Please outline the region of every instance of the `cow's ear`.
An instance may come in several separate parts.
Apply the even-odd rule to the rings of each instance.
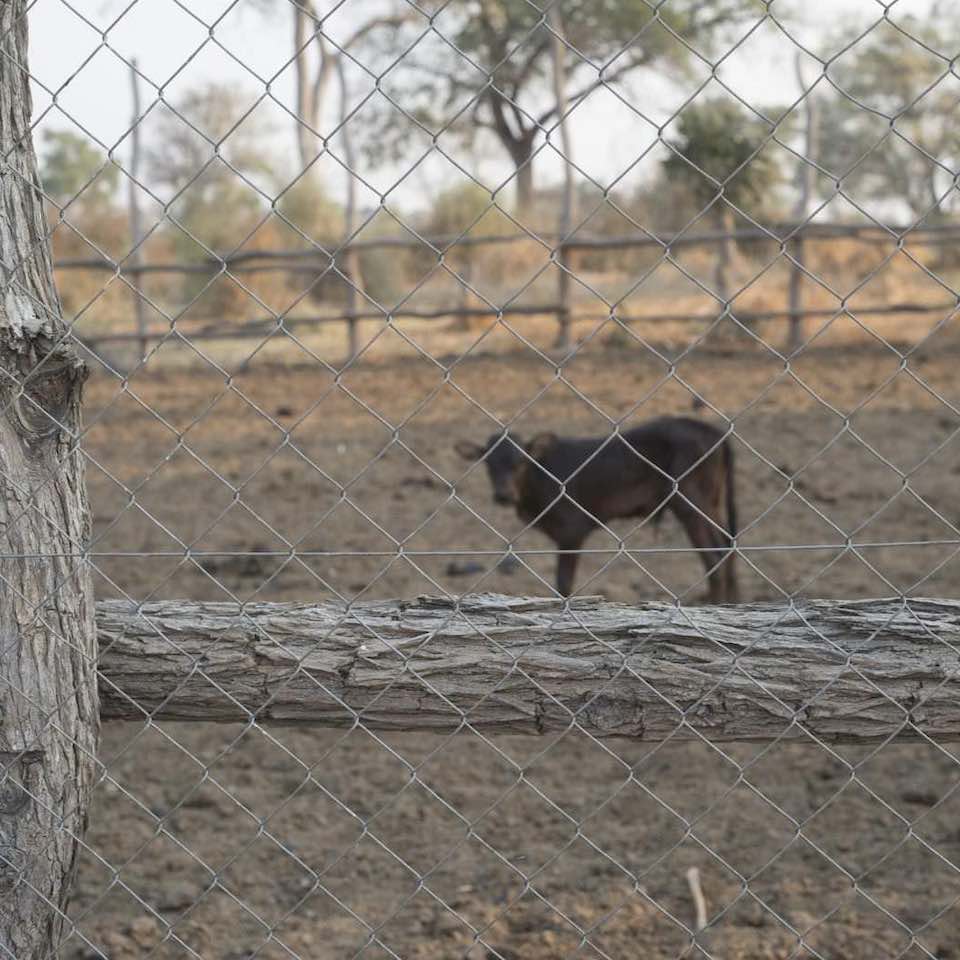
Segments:
[[[464,440],[455,442],[454,447],[457,453],[465,460],[474,461],[481,459],[485,451],[480,445]]]
[[[556,434],[549,432],[537,434],[526,446],[526,451],[533,460],[538,461],[550,451],[558,441]]]

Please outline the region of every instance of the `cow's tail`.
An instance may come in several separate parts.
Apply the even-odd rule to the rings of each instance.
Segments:
[[[729,553],[723,565],[723,573],[724,587],[727,603],[735,603],[738,599],[738,591],[735,564],[736,553],[733,547],[738,531],[734,469],[734,457],[731,443],[728,437],[723,444],[723,459],[726,500],[727,524],[727,544]]]
[[[723,455],[724,477],[726,497],[727,527],[730,543],[735,538],[738,532],[738,527],[734,478],[734,454],[728,438],[723,441]]]

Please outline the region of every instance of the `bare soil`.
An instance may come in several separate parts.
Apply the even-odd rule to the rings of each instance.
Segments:
[[[877,744],[854,747],[598,742],[575,730],[554,738],[377,736],[369,732],[145,723],[105,726],[103,767],[73,909],[76,927],[64,957],[347,958],[628,958],[959,957],[960,765],[950,744]],[[89,479],[94,515],[98,596],[281,600],[408,596],[441,592],[549,593],[553,564],[548,542],[490,500],[485,476],[458,459],[451,446],[460,436],[483,440],[500,421],[516,419],[516,430],[593,434],[665,412],[690,412],[694,394],[707,404],[698,414],[735,427],[743,599],[911,595],[959,596],[957,352],[943,333],[908,359],[882,343],[839,337],[807,352],[793,364],[747,339],[708,340],[686,355],[659,358],[625,334],[592,336],[562,369],[501,330],[463,360],[433,361],[390,330],[358,366],[339,375],[309,356],[258,354],[244,365],[151,363],[125,383],[101,370],[87,387]],[[658,598],[700,603],[703,572],[674,521],[658,530],[625,522],[589,541],[577,588],[623,601]],[[684,872],[698,866],[714,926],[692,946],[693,907]],[[500,564],[509,544],[521,562]]]

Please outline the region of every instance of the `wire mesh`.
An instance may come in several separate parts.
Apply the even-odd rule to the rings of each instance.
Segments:
[[[31,7],[35,120],[50,231],[71,342],[93,367],[78,444],[85,460],[95,529],[81,553],[101,597],[130,601],[163,645],[177,645],[148,605],[176,597],[233,603],[238,626],[262,600],[336,601],[340,618],[388,644],[364,614],[366,601],[434,594],[451,603],[450,620],[475,627],[468,600],[480,593],[663,601],[663,628],[689,613],[735,564],[742,600],[779,602],[784,620],[803,616],[803,597],[898,598],[894,623],[919,595],[954,596],[960,537],[952,505],[960,415],[954,396],[954,236],[956,66],[949,10],[860,2],[848,30],[777,2],[447,2],[218,4],[38,0]],[[74,958],[191,957],[946,957],[954,954],[960,843],[952,816],[960,768],[952,749],[923,727],[922,704],[906,712],[843,649],[826,689],[851,672],[897,712],[914,743],[794,741],[799,707],[759,744],[715,744],[690,722],[698,702],[671,702],[677,729],[660,744],[597,739],[577,711],[559,734],[506,738],[486,730],[399,646],[395,661],[459,721],[453,734],[385,733],[342,699],[344,729],[283,729],[240,702],[244,724],[168,723],[144,708],[141,722],[105,726],[95,796],[61,955]],[[110,126],[92,105],[112,98],[118,75],[135,90],[133,118]],[[620,656],[570,602],[552,608],[589,634],[595,655]],[[70,23],[69,57],[42,72],[34,64]],[[143,57],[151,29],[177,50],[162,66]],[[630,431],[662,416],[678,417],[646,442]],[[729,665],[769,693],[769,680],[751,673],[748,650]],[[536,671],[519,655],[508,670],[537,687]],[[231,700],[205,661],[192,673]],[[865,92],[859,75],[892,77],[888,88]],[[616,673],[646,683],[621,656]],[[692,441],[688,418],[711,425]],[[578,560],[572,587],[557,579]]]

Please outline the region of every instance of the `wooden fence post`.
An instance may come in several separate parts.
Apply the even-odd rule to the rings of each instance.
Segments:
[[[805,246],[805,229],[814,187],[814,171],[813,162],[818,151],[817,134],[818,121],[812,89],[808,90],[803,77],[802,64],[803,55],[798,50],[795,62],[795,67],[798,85],[804,97],[805,128],[803,154],[797,173],[798,196],[794,212],[794,220],[798,224],[792,258],[788,290],[788,328],[786,346],[787,352],[792,354],[801,347],[804,337],[803,283],[805,278],[806,251]]]
[[[142,290],[145,275],[140,269],[142,262],[142,250],[139,245],[143,239],[142,220],[139,202],[139,180],[141,161],[141,147],[139,125],[141,106],[137,62],[135,58],[130,62],[130,78],[133,107],[130,135],[131,150],[128,173],[128,214],[130,234],[131,252],[128,259],[129,271],[133,278],[134,288],[131,292],[139,352],[137,363],[143,362],[148,350],[146,313]]]
[[[26,0],[5,0],[0,6],[0,199],[0,540],[0,956],[28,960],[47,960],[55,955],[64,924],[66,904],[93,781],[98,723],[95,640],[91,581],[82,553],[89,531],[81,458],[77,446],[84,368],[69,344],[55,285],[30,128],[31,105],[27,67]]]
[[[353,234],[356,228],[356,158],[349,126],[347,81],[342,55],[337,56],[337,66],[341,101],[340,112],[340,130],[345,156],[347,180],[346,187],[346,202],[344,214],[344,231],[345,241],[344,262],[346,267],[347,283],[346,309],[348,342],[347,347],[347,361],[352,362],[359,352],[359,335],[357,315],[360,308],[357,294],[364,289],[361,258],[355,246]]]
[[[570,251],[564,242],[571,229],[575,215],[575,188],[573,176],[573,144],[569,126],[566,121],[569,105],[566,92],[567,72],[563,25],[559,9],[554,5],[547,11],[547,20],[551,33],[553,91],[556,102],[557,124],[559,131],[564,163],[564,180],[558,227],[559,242],[556,248],[556,262],[559,273],[557,278],[558,328],[554,345],[555,349],[567,351],[571,345],[570,271],[569,262]]]

